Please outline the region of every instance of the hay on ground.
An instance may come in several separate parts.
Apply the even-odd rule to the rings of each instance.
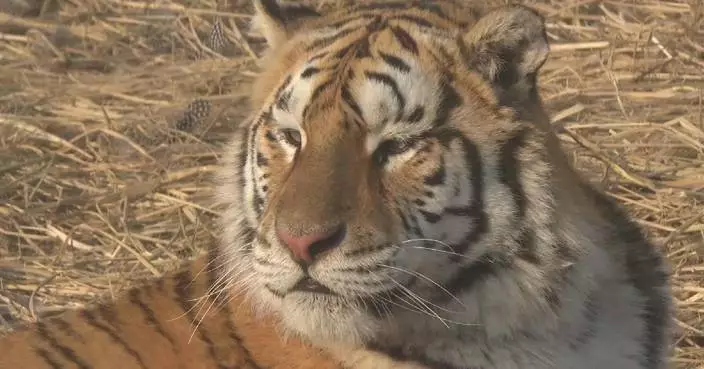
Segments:
[[[248,1],[231,1],[235,7],[218,7],[215,0],[148,1],[130,0],[13,0],[0,2],[0,330],[9,330],[14,321],[27,321],[114,296],[133,283],[158,276],[215,242],[212,208],[208,199],[217,156],[229,133],[246,113],[245,104],[261,41],[246,32],[250,11]],[[704,368],[704,194],[704,4],[701,0],[657,1],[532,0],[523,2],[546,14],[553,53],[541,76],[542,94],[562,139],[578,167],[625,206],[670,259],[678,310],[674,368]],[[213,49],[207,35],[217,16],[221,19],[226,43],[220,53]],[[207,102],[194,105],[201,116],[183,117],[184,109],[196,99]]]

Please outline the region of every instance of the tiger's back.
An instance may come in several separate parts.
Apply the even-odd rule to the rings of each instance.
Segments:
[[[292,338],[284,340],[269,317],[256,315],[241,296],[233,295],[219,301],[203,297],[212,294],[217,278],[207,265],[208,259],[204,257],[188,264],[185,268],[130,291],[113,302],[82,310],[71,311],[24,327],[0,339],[0,368],[65,369],[153,369],[176,368],[192,369],[257,368],[339,369],[339,365],[320,351]]]

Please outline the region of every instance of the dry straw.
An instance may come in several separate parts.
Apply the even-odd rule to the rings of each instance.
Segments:
[[[212,228],[215,211],[206,198],[212,189],[210,178],[223,141],[244,115],[249,82],[262,41],[248,35],[246,25],[251,10],[246,1],[218,7],[214,0],[148,1],[104,0],[0,0],[0,331],[18,320],[26,321],[115,296],[127,286],[174,268],[181,260],[194,257],[215,240]],[[627,207],[671,261],[678,311],[674,368],[704,368],[704,200],[704,4],[701,0],[657,1],[534,0],[525,2],[546,15],[553,55],[541,74],[542,93],[565,145],[579,168]],[[216,19],[221,20],[222,39],[212,40],[207,35]],[[189,115],[182,112],[196,99]],[[323,7],[335,1],[321,1]]]

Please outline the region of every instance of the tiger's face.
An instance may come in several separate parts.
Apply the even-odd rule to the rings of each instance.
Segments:
[[[356,343],[372,340],[400,308],[430,314],[433,301],[453,299],[453,281],[461,268],[491,252],[491,241],[500,229],[510,229],[512,220],[521,212],[515,174],[505,174],[517,162],[538,154],[536,148],[511,143],[531,134],[500,101],[503,96],[522,94],[516,86],[541,65],[545,57],[536,51],[545,45],[517,42],[513,23],[497,26],[506,35],[497,38],[496,14],[487,16],[467,32],[424,8],[376,14],[371,7],[321,16],[310,10],[291,11],[270,1],[256,2],[265,36],[272,47],[253,94],[254,115],[236,135],[222,172],[221,198],[227,199],[225,250],[252,296],[278,313],[286,326],[314,340]],[[512,66],[491,58],[504,58],[483,42],[502,40],[515,50],[526,49]],[[507,10],[518,22],[534,15],[521,7]],[[501,72],[515,79],[500,85]],[[294,12],[303,20],[287,25]],[[423,14],[426,24],[414,18]]]

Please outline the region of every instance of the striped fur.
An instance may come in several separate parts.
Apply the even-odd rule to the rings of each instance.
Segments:
[[[565,158],[540,101],[536,77],[549,51],[542,18],[530,9],[515,5],[490,11],[451,1],[355,1],[326,13],[300,6],[284,6],[272,0],[259,0],[255,25],[270,45],[252,94],[252,115],[233,137],[223,161],[217,198],[225,205],[222,251],[230,259],[230,269],[262,309],[277,314],[285,330],[324,348],[343,346],[382,352],[432,368],[498,369],[597,368],[658,369],[665,368],[671,310],[666,269],[662,258],[620,207],[577,175]],[[299,235],[344,228],[339,245],[317,249],[314,263],[296,261],[277,236],[277,229]],[[320,292],[306,292],[296,287],[301,280],[318,282]],[[242,234],[256,232],[254,242],[242,243]]]
[[[207,257],[192,263],[178,272],[163,277],[144,286],[133,289],[113,303],[101,305],[90,309],[69,312],[38,322],[0,339],[0,368],[63,369],[156,369],[173,368],[196,369],[260,369],[267,368],[292,369],[340,369],[339,365],[327,355],[294,339],[283,341],[271,320],[263,316],[254,316],[241,296],[234,296],[227,304],[217,303],[203,319],[203,311],[214,301],[201,299],[218,283],[214,268],[206,267]],[[202,321],[195,330],[192,324],[202,320]]]

